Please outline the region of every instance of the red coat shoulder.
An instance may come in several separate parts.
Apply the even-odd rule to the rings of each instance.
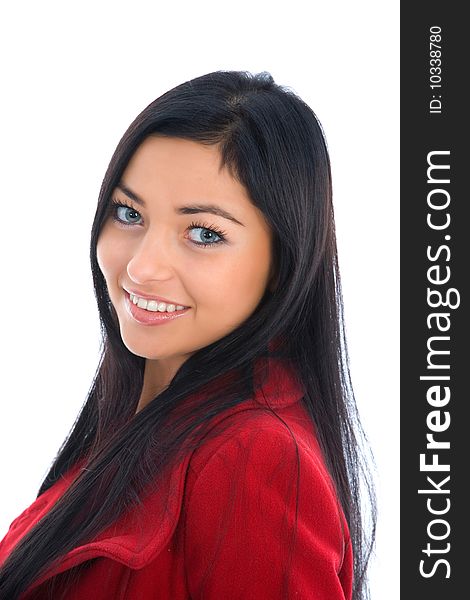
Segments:
[[[227,598],[246,597],[279,599],[288,597],[317,600],[349,599],[351,595],[352,571],[352,557],[347,526],[315,437],[302,428],[288,426],[288,422],[263,411],[251,414],[245,425],[234,427],[232,437],[227,430],[223,441],[209,442],[191,461],[188,476],[189,491],[183,518],[188,587],[192,598]]]

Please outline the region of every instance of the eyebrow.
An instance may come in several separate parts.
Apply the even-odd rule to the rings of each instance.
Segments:
[[[194,204],[177,207],[175,211],[179,214],[185,215],[189,214],[208,213],[216,215],[242,226],[245,226],[230,213],[221,207],[214,204],[199,204]],[[120,180],[116,187],[138,204],[145,207],[145,201],[121,181]]]

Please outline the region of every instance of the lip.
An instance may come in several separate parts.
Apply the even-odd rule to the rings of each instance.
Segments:
[[[127,294],[131,294],[144,298],[148,300],[154,300],[158,302],[164,302],[167,304],[172,304],[177,305],[184,306],[187,308],[191,308],[178,302],[161,297],[148,295],[148,294],[140,292],[136,290],[129,289],[123,288],[127,293]]]
[[[134,304],[130,299],[129,291],[128,293],[126,289],[125,302],[126,310],[132,318],[140,324],[151,326],[162,325],[170,322],[183,316],[189,312],[190,307],[171,313],[155,311],[149,311],[141,308]]]

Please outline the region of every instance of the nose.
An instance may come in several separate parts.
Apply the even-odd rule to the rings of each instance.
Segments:
[[[168,248],[161,236],[157,237],[154,232],[152,235],[148,234],[142,238],[134,250],[133,255],[127,265],[127,273],[131,280],[140,285],[152,280],[159,280],[163,281],[169,279],[173,276],[173,271],[172,262]]]

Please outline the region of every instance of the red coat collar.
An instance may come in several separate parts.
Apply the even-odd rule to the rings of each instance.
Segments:
[[[32,587],[40,585],[43,581],[84,561],[99,556],[108,557],[133,569],[140,569],[153,560],[169,542],[173,534],[181,512],[186,472],[191,457],[189,453],[180,464],[170,472],[157,493],[148,494],[141,506],[124,515],[98,535],[94,540],[74,548],[63,557],[57,566],[49,570]],[[297,401],[303,396],[304,392],[294,369],[281,360],[270,358],[258,360],[255,364],[255,383],[262,381],[264,367],[267,367],[267,378],[250,401],[251,406],[267,405],[273,408],[285,407]],[[2,550],[8,554],[19,539],[41,519],[68,487],[79,470],[78,464],[39,497],[15,520],[3,542]],[[248,408],[244,402],[214,418],[214,424],[226,416]],[[160,493],[162,489],[166,490],[165,494]]]

